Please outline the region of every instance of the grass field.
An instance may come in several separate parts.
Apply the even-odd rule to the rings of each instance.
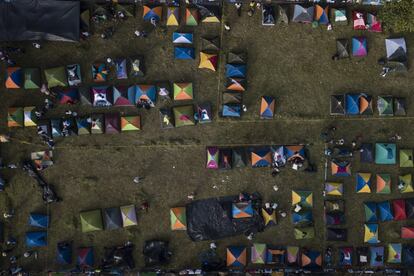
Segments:
[[[25,252],[24,235],[29,229],[27,219],[30,212],[50,212],[51,218],[47,248],[39,248],[39,260],[18,260],[32,272],[58,268],[55,263],[56,243],[63,240],[74,240],[75,247],[94,246],[98,262],[104,246],[118,245],[130,239],[136,246],[134,254],[138,268],[143,267],[142,247],[145,240],[155,238],[170,240],[173,256],[169,269],[199,265],[197,254],[208,247],[209,242],[191,242],[185,232],[171,232],[169,226],[169,208],[186,204],[188,194],[195,191],[200,198],[237,194],[241,191],[260,192],[266,200],[277,201],[283,210],[289,210],[291,189],[305,189],[314,191],[314,206],[313,211],[317,235],[313,240],[301,241],[294,240],[290,215],[280,219],[277,226],[257,235],[254,241],[283,245],[300,245],[321,250],[327,245],[323,218],[324,144],[319,140],[320,130],[332,124],[337,126],[338,137],[343,137],[349,142],[359,134],[365,142],[387,141],[388,137],[397,132],[403,137],[398,146],[414,149],[414,140],[410,132],[414,128],[412,101],[412,69],[406,76],[382,78],[376,61],[385,55],[384,39],[390,35],[353,31],[351,26],[336,27],[330,32],[323,27],[313,29],[310,25],[292,24],[286,26],[262,27],[259,12],[251,18],[244,14],[238,18],[233,7],[225,5],[224,18],[232,27],[231,32],[222,32],[220,24],[203,25],[194,29],[183,26],[178,30],[194,32],[196,53],[199,49],[201,36],[220,35],[222,47],[218,73],[198,69],[198,53],[195,61],[177,61],[173,60],[172,27],[165,31],[157,29],[144,40],[134,37],[134,30],[142,27],[141,9],[137,17],[119,25],[112,40],[102,40],[97,33],[90,40],[79,43],[45,43],[40,51],[25,44],[13,44],[27,47],[27,53],[16,61],[22,67],[39,67],[43,69],[63,65],[77,63],[81,64],[84,83],[92,86],[90,67],[94,61],[103,61],[105,57],[145,56],[146,77],[117,81],[112,73],[109,84],[156,83],[160,81],[192,81],[194,85],[195,102],[210,101],[217,112],[219,96],[223,89],[225,56],[231,50],[247,51],[248,57],[248,88],[244,95],[244,102],[249,109],[240,120],[229,121],[215,117],[213,124],[166,130],[159,129],[158,108],[166,104],[157,103],[157,108],[147,111],[134,108],[120,108],[98,109],[87,106],[70,106],[81,115],[118,111],[142,116],[143,131],[113,135],[97,135],[69,137],[57,140],[54,166],[44,171],[45,179],[55,187],[63,202],[50,205],[49,211],[41,200],[41,195],[33,180],[19,170],[0,172],[10,181],[6,190],[0,197],[1,212],[12,206],[17,214],[6,226],[6,234],[17,237],[19,241],[17,253]],[[318,173],[312,174],[285,169],[276,179],[270,175],[270,169],[235,169],[228,171],[210,171],[205,169],[205,147],[209,145],[225,146],[290,144],[311,142],[310,151],[312,160],[318,164]],[[385,94],[408,98],[408,116],[404,118],[382,118],[378,117],[334,118],[329,116],[329,97],[332,93],[363,92],[376,96]],[[359,164],[358,157],[352,162],[352,172],[365,171],[375,173],[390,172],[393,180],[392,195],[359,195],[354,192],[355,177],[345,178],[346,224],[349,238],[347,243],[335,243],[334,247],[348,245],[358,246],[363,244],[364,201],[371,200],[377,201],[400,198],[396,185],[398,174],[411,171],[393,166]],[[139,226],[119,230],[81,233],[79,211],[131,204],[139,205],[148,198],[151,206],[148,213],[139,213]],[[45,149],[34,129],[12,129],[13,142],[1,145],[1,155],[6,162],[18,162],[34,151]],[[1,131],[7,133],[6,120],[8,106],[29,106],[42,104],[43,98],[38,91],[0,90]],[[335,52],[335,39],[360,35],[368,36],[368,57],[332,62],[331,57]],[[270,95],[276,97],[276,116],[274,120],[261,121],[258,114],[261,95]],[[380,223],[380,240],[384,242],[399,242],[399,226],[410,221]],[[218,251],[224,256],[226,246],[232,244],[251,244],[244,236],[218,241]],[[51,118],[61,115],[67,107],[61,106],[46,115]],[[414,37],[406,34],[409,55],[413,51]],[[138,186],[131,181],[137,175],[145,176],[144,182]],[[271,189],[275,182],[281,189],[276,193]]]

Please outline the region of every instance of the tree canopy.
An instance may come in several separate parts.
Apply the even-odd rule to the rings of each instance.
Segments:
[[[384,6],[379,13],[379,17],[384,26],[388,31],[397,32],[414,32],[414,0],[399,0],[397,1],[386,2]]]

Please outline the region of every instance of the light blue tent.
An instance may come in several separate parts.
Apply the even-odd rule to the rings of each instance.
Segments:
[[[241,105],[235,104],[225,104],[227,105],[223,105],[222,116],[225,117],[241,117]]]
[[[305,224],[310,223],[313,221],[313,217],[312,212],[311,210],[303,210],[305,211],[297,212],[298,213],[294,212],[292,214],[292,220],[293,224]]]
[[[66,265],[71,264],[72,260],[72,244],[69,242],[59,242],[57,246],[57,253],[56,260],[58,264],[61,264]]]
[[[47,246],[47,232],[45,231],[40,231],[38,232],[27,232],[26,235],[26,246],[31,247],[36,247]]]
[[[226,64],[226,77],[231,78],[245,78],[246,76],[246,65],[244,64]]]
[[[37,227],[42,228],[47,228],[49,224],[49,216],[42,214],[31,213],[29,216],[29,223],[28,221],[29,226]]]
[[[391,221],[394,219],[391,208],[391,205],[389,201],[383,201],[385,202],[380,202],[377,204],[381,221],[383,222],[387,221]]]
[[[383,266],[384,264],[384,248],[383,246],[380,246],[376,247],[371,247],[370,250],[370,266],[372,267],[376,267]]]
[[[396,164],[396,144],[390,143],[376,143],[375,148],[375,163],[378,164],[388,164],[386,165]]]
[[[359,94],[346,94],[345,104],[346,108],[346,114],[349,115],[357,115],[360,113],[359,106]]]
[[[194,49],[195,48],[179,47],[175,47],[174,50],[175,59],[188,60],[190,60],[195,58]]]
[[[173,35],[173,43],[176,44],[192,44],[193,42],[193,35],[192,33],[188,33],[174,32]]]

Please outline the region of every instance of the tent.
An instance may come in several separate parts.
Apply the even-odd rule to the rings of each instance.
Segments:
[[[198,69],[199,68],[203,68],[208,69],[212,71],[216,71],[217,70],[218,56],[217,54],[209,54],[204,52],[200,52],[200,61]]]
[[[235,78],[227,78],[227,82],[226,87],[227,90],[241,92],[245,91],[246,87],[246,81],[245,79]]]
[[[57,245],[57,256],[56,260],[58,264],[67,265],[71,264],[72,262],[72,244],[69,242],[59,242]]]
[[[207,153],[207,161],[206,168],[211,169],[218,169],[219,165],[219,149],[216,147],[207,147],[206,151]]]
[[[352,15],[353,19],[353,29],[356,30],[366,30],[366,24],[363,12],[353,11]]]
[[[51,126],[49,121],[44,122],[40,123],[39,122],[38,127],[39,129],[43,129],[42,130],[45,134],[46,136],[50,138],[52,137]]]
[[[344,115],[345,113],[345,99],[344,95],[331,95],[330,108],[330,115]]]
[[[185,19],[185,25],[190,26],[196,26],[198,25],[199,17],[199,13],[197,9],[195,8],[186,8]]]
[[[114,62],[115,62],[116,76],[117,79],[126,79],[128,78],[127,67],[127,62],[125,58],[120,58],[122,59],[115,59]]]
[[[141,120],[140,116],[136,115],[137,116],[122,116],[121,119],[121,130],[122,132],[129,131],[136,131],[141,130]]]
[[[406,226],[402,226],[401,229],[401,238],[404,239],[414,239],[414,227]]]
[[[284,266],[285,264],[286,256],[287,252],[285,248],[286,247],[273,246],[269,245],[267,246],[266,255],[266,264],[272,264],[278,266]]]
[[[48,85],[49,88],[57,87],[59,86],[64,87],[68,86],[67,80],[65,67],[61,66],[63,67],[57,67],[44,70],[46,81]]]
[[[297,266],[299,263],[299,252],[300,248],[297,246],[287,246],[286,249],[286,257],[287,265],[292,266]]]
[[[242,103],[242,99],[243,97],[242,93],[231,91],[227,91],[222,94],[222,103],[225,104],[240,104]]]
[[[397,116],[406,116],[406,100],[405,98],[401,98],[395,97],[394,100],[394,115]]]
[[[376,247],[372,246],[374,247],[370,247],[370,266],[372,267],[376,267],[383,266],[384,262],[384,247],[380,246]]]
[[[369,260],[368,258],[369,252],[369,248],[367,247],[357,247],[356,251],[357,255],[357,264],[358,266],[362,266],[367,265]]]
[[[400,167],[405,167],[403,168],[412,167],[414,166],[413,161],[413,150],[411,149],[400,149],[399,151],[400,163]]]
[[[272,161],[271,156],[271,152],[269,148],[258,148],[260,149],[255,149],[251,151],[251,164],[253,168],[262,167],[268,167],[271,165]]]
[[[388,256],[387,261],[388,263],[399,264],[402,262],[402,256],[401,258],[402,252],[402,244],[400,243],[389,243],[388,246]]]
[[[130,101],[128,98],[128,91],[125,87],[121,86],[113,86],[113,91],[112,96],[113,94],[113,98],[112,102],[114,106],[134,106],[134,101]],[[135,99],[136,98],[132,99],[135,100]]]
[[[247,57],[245,52],[229,52],[227,58],[228,65],[229,64],[240,64],[242,65],[247,63]]]
[[[104,82],[107,80],[109,72],[105,63],[96,63],[92,65],[92,77],[94,82]]]
[[[346,241],[347,239],[347,229],[337,228],[327,228],[326,233],[327,241]]]
[[[53,139],[54,138],[63,136],[62,131],[63,126],[62,125],[62,120],[60,119],[52,119],[50,120],[52,132]]]
[[[369,223],[374,223],[378,221],[377,212],[377,204],[374,202],[366,202],[364,203],[365,217],[365,221]]]
[[[24,125],[24,108],[20,107],[16,107],[18,108],[8,108],[8,127],[23,127]]]
[[[391,192],[391,175],[389,174],[377,174],[376,177],[376,193],[381,194],[390,194]]]
[[[170,216],[171,230],[175,230],[173,231],[180,230],[187,230],[186,207],[176,207],[170,209]]]
[[[351,166],[350,162],[346,161],[341,161],[341,162],[333,160],[331,162],[331,172],[333,176],[350,176],[351,174]]]
[[[186,105],[182,106],[177,106],[173,107],[173,112],[175,121],[175,125],[176,127],[189,126],[195,125],[194,116],[194,110],[193,105]]]
[[[300,5],[296,4],[294,7],[293,16],[291,21],[293,22],[304,23],[312,23],[314,19],[314,8],[313,6],[306,8]]]
[[[413,219],[414,217],[414,198],[409,198],[405,199],[406,203],[405,201],[407,219]]]
[[[346,114],[349,115],[359,115],[360,113],[360,109],[359,100],[360,94],[346,94],[345,104]]]
[[[104,116],[101,114],[93,114],[91,117],[91,133],[94,134],[100,134],[104,133]]]
[[[377,104],[377,108],[380,116],[393,116],[394,112],[393,107],[393,97],[391,96],[378,96]]]
[[[359,193],[371,193],[371,173],[357,173],[356,184],[356,192]]]
[[[322,267],[322,256],[320,252],[319,251],[311,250],[305,250],[301,255],[301,264],[303,268],[308,269],[318,269]]]
[[[89,232],[94,231],[103,230],[103,228],[101,210],[97,209],[99,210],[85,211],[80,213],[80,218],[81,222],[82,232]]]
[[[372,101],[372,97],[366,94],[362,93],[361,92],[359,99],[359,111],[361,115],[372,115],[373,113]]]
[[[174,100],[178,101],[187,100],[193,100],[193,87],[192,83],[186,83],[188,82],[184,83],[175,83],[173,84],[174,96]]]
[[[360,161],[363,163],[371,163],[374,161],[373,152],[373,148],[372,144],[368,143],[364,143],[361,145],[360,156]]]
[[[31,106],[32,107],[24,107],[23,111],[24,113],[24,127],[30,127],[35,126],[37,125],[37,121],[38,119],[35,113],[35,107]]]
[[[236,168],[241,168],[246,167],[247,162],[246,161],[246,153],[244,148],[233,148],[232,152],[233,156],[232,157],[233,167]]]
[[[409,267],[413,267],[414,265],[414,247],[410,245],[405,244],[404,246],[403,244],[403,249],[402,254],[403,258],[402,258],[404,266]]]
[[[45,231],[38,231],[36,232],[27,232],[26,235],[26,246],[29,247],[38,247],[47,246],[47,232]]]
[[[315,235],[315,231],[314,227],[310,226],[310,227],[297,228],[296,226],[294,229],[294,236],[296,240],[309,239],[313,239]]]
[[[110,134],[119,133],[121,130],[119,113],[106,113],[105,116],[105,133]]]
[[[225,117],[241,117],[241,105],[239,104],[224,104],[222,110],[222,116]]]
[[[205,102],[197,104],[198,122],[201,124],[209,123],[212,122],[213,117],[211,105],[209,102]]]
[[[226,77],[231,78],[245,78],[246,76],[246,65],[244,64],[226,64]]]
[[[331,196],[342,196],[343,194],[344,189],[343,188],[343,183],[331,182],[326,182],[325,185],[325,191],[326,195]]]
[[[368,13],[367,12],[367,16],[368,30],[372,32],[382,32],[382,27],[381,23],[374,14]]]
[[[299,212],[292,212],[292,223],[295,225],[299,225],[297,224],[304,225],[311,224],[313,220],[312,211],[310,210],[302,210]]]
[[[78,89],[80,96],[80,101],[81,105],[90,106],[92,106],[91,93],[90,89],[85,87],[79,87]]]
[[[364,227],[364,242],[366,243],[375,244],[379,242],[378,237],[378,224],[365,224]]]
[[[220,11],[221,13],[220,6],[212,4],[213,5],[200,5],[198,6],[200,15],[201,17],[201,21],[204,23],[220,23],[220,17],[221,19]]]
[[[345,223],[345,216],[344,212],[340,211],[333,211],[331,212],[325,212],[325,219],[326,225],[340,225]]]
[[[402,37],[398,38],[393,38],[385,39],[386,49],[387,59],[390,61],[406,62],[407,60],[407,49],[405,39]]]
[[[267,96],[262,96],[261,100],[260,111],[260,118],[263,119],[272,119],[274,115],[275,107],[275,100],[273,97]]]
[[[343,200],[333,200],[325,199],[324,202],[324,208],[325,212],[335,212],[339,211],[341,212],[345,212],[345,205]]]
[[[19,67],[8,67],[6,72],[7,72],[5,84],[5,87],[8,89],[17,89],[22,87],[23,83],[23,72],[21,68]]]
[[[191,33],[185,33],[177,32],[173,32],[172,42],[175,44],[193,44],[193,34]]]
[[[247,262],[247,252],[245,247],[241,246],[231,246],[227,248],[227,266],[230,267],[241,267],[246,266]]]
[[[122,217],[122,221],[123,227],[133,226],[137,225],[137,220],[135,208],[135,205],[127,205],[125,206],[121,206],[120,209]]]
[[[195,57],[194,52],[194,48],[182,47],[174,47],[174,53],[175,59],[185,60],[194,59]]]
[[[396,164],[396,144],[390,143],[376,143],[375,146],[376,149],[375,154],[375,163],[378,164]]]
[[[107,107],[112,105],[110,101],[112,97],[110,89],[108,86],[93,86],[95,87],[91,87],[91,97],[93,100],[93,106],[96,107]]]
[[[265,264],[266,258],[266,252],[267,252],[266,248],[266,244],[262,243],[253,243],[253,245],[251,248],[251,255],[250,253],[251,259],[251,263],[254,264]]]
[[[175,7],[169,6],[167,10],[167,18],[166,25],[169,26],[178,26],[179,24],[180,15],[179,17],[180,9],[179,7]]]
[[[269,209],[262,208],[261,210],[261,214],[264,221],[265,227],[267,227],[276,226],[277,224],[276,214],[274,210],[272,208],[271,210]]]
[[[269,4],[264,4],[262,7],[262,25],[265,26],[274,26],[275,24],[275,15],[273,6]]]
[[[30,213],[29,216],[29,223],[28,221],[29,226],[41,228],[47,228],[49,225],[49,216],[44,214]]]
[[[298,204],[302,207],[307,207],[312,208],[313,204],[313,193],[310,191],[298,191],[292,190],[292,206],[294,206],[297,204]]]
[[[327,5],[324,9],[323,7],[317,4],[316,6],[315,4],[315,20],[320,24],[326,25],[329,24],[329,20],[328,16],[329,12],[329,8]]]
[[[235,219],[245,218],[249,218],[253,216],[254,210],[251,202],[235,202],[237,203],[232,203],[232,217]]]
[[[303,160],[305,159],[305,147],[302,145],[289,145],[284,147],[285,149],[285,153],[287,160],[288,161],[289,161],[297,157]]]
[[[289,20],[287,15],[288,11],[288,6],[285,6],[279,5],[277,9],[277,24],[286,24],[286,26],[289,22]]]
[[[80,97],[79,96],[78,89],[76,88],[69,88],[67,89],[62,89],[58,91],[57,95],[57,99],[60,105],[61,104],[75,104],[79,101]]]
[[[144,58],[141,56],[139,57],[132,58],[128,61],[130,61],[130,75],[134,76],[135,77],[143,77],[145,74],[144,62]]]
[[[362,57],[367,56],[367,42],[366,37],[353,37],[352,40],[352,53],[354,57]]]
[[[407,218],[406,212],[405,201],[404,199],[397,199],[392,201],[394,217],[394,220],[406,220]]]
[[[340,248],[339,249],[339,257],[340,255],[339,261],[339,265],[341,266],[345,266],[349,267],[352,266],[353,262],[353,248],[351,247],[342,247]]]
[[[105,229],[107,230],[111,230],[118,229],[122,227],[122,219],[120,209],[117,207],[113,207],[115,208],[108,208],[104,209],[103,213],[104,215]]]
[[[53,156],[53,152],[48,150],[44,151],[32,152],[30,158],[34,164],[37,170],[40,171],[45,169],[53,165],[53,159],[52,161]]]
[[[211,38],[202,37],[201,40],[201,50],[203,51],[212,52],[216,52],[220,51],[220,39],[219,37],[215,37]]]
[[[414,192],[414,190],[412,182],[412,175],[410,174],[406,174],[404,175],[400,175],[399,178],[399,186],[398,186],[400,193],[407,193]]]
[[[385,201],[377,203],[377,208],[378,206],[380,220],[383,222],[388,221],[390,221],[394,219],[394,217],[391,210],[391,205],[389,201]]]
[[[231,169],[232,167],[232,149],[221,149],[219,155],[219,168],[222,169]]]
[[[128,88],[128,97],[129,101],[134,103],[135,104],[139,103],[141,101],[150,101],[154,103],[155,105],[157,92],[155,85],[135,85]]]
[[[346,9],[331,9],[331,13],[333,17],[333,23],[336,24],[340,25],[341,24],[348,24],[348,21]]]
[[[82,80],[81,75],[81,71],[80,66],[81,65],[77,64],[66,65],[66,71],[68,79],[68,85],[71,86],[76,86],[80,84],[81,84]]]
[[[37,68],[25,68],[24,71],[24,89],[37,89],[41,87],[41,85],[40,70]]]
[[[162,6],[156,6],[152,7],[147,5],[144,5],[143,10],[143,17],[144,21],[150,22],[151,20],[155,20],[155,22],[159,22],[161,20],[162,14]]]
[[[275,163],[280,167],[282,167],[286,165],[287,160],[285,152],[286,151],[284,146],[273,146],[271,147],[272,153],[272,159],[273,163]]]
[[[77,265],[82,269],[92,268],[94,264],[94,259],[93,248],[91,247],[86,247],[82,248],[78,248],[77,257]]]

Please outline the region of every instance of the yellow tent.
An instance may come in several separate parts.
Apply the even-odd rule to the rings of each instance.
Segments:
[[[310,207],[310,209],[313,205],[313,196],[312,192],[308,191],[296,191],[292,190],[292,206],[299,204],[303,206],[301,207]]]
[[[167,14],[167,20],[166,25],[169,26],[178,26],[179,24],[179,7],[168,7]]]
[[[214,71],[216,71],[217,66],[218,56],[217,54],[209,54],[202,52],[200,52],[200,61],[199,68],[205,68]]]

